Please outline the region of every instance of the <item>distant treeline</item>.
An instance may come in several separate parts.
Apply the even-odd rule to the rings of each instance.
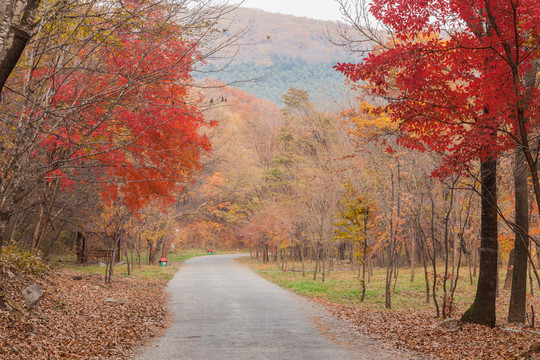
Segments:
[[[239,88],[260,98],[269,100],[275,103],[280,107],[284,106],[281,96],[291,87],[307,90],[313,102],[323,107],[331,106],[335,101],[339,103],[348,88],[344,84],[344,77],[331,68],[336,64],[332,62],[322,63],[309,63],[302,59],[282,56],[271,56],[271,65],[258,65],[253,62],[244,62],[228,66],[224,71],[218,71],[215,66],[208,65],[204,71],[217,71],[209,75],[226,83]]]

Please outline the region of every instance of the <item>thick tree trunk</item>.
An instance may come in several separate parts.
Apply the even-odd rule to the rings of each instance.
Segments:
[[[528,209],[528,172],[525,163],[524,153],[519,146],[515,151],[515,164],[514,173],[515,195],[515,240],[513,262],[512,281],[508,320],[510,322],[524,323],[526,311],[526,290],[527,268],[529,242],[528,233],[529,228]]]
[[[162,236],[158,238],[154,247],[154,249],[149,257],[149,262],[152,266],[153,265],[157,264],[162,255],[163,248],[164,246],[165,238],[166,237]]]
[[[76,245],[75,246],[77,254],[77,263],[82,264],[87,264],[88,260],[88,254],[87,241],[84,235],[85,234],[79,233],[81,232],[76,232],[75,235],[75,241]]]
[[[347,244],[346,242],[343,242],[338,245],[338,257],[340,261],[343,261],[345,259],[345,255]]]
[[[476,296],[473,304],[469,310],[463,315],[462,320],[468,322],[494,327],[496,322],[496,315],[495,311],[498,256],[497,189],[497,163],[495,158],[491,157],[481,162],[481,234],[480,257],[480,266]]]
[[[9,0],[4,5],[2,23],[0,26],[0,94],[6,82],[16,65],[25,48],[32,36],[32,30],[41,0],[28,0],[25,2],[21,0]]]

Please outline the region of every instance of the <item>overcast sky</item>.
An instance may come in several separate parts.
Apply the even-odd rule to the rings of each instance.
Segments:
[[[341,18],[338,5],[335,0],[246,0],[243,4],[244,7],[257,8],[270,12],[286,14],[291,14],[297,16],[303,16],[316,19],[327,20],[331,20],[335,21]]]

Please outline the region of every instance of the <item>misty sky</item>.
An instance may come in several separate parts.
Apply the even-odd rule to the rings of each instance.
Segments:
[[[303,16],[316,19],[327,20],[339,20],[341,18],[338,5],[335,0],[246,0],[243,4],[244,7],[257,8],[270,12],[286,14],[291,14],[297,16]]]

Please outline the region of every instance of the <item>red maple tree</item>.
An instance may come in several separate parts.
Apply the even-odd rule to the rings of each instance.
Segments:
[[[57,122],[51,122],[55,127],[43,132],[43,146],[56,161],[60,155],[73,168],[93,166],[99,180],[105,183],[102,194],[107,199],[116,201],[119,197],[130,209],[135,210],[156,199],[169,203],[173,200],[174,190],[187,184],[193,175],[200,167],[200,155],[211,148],[209,140],[199,132],[200,128],[207,125],[202,114],[195,105],[198,96],[189,93],[192,65],[198,56],[195,46],[183,37],[183,31],[180,25],[169,24],[165,26],[159,22],[163,15],[157,10],[142,17],[134,17],[122,27],[116,30],[112,41],[105,42],[90,54],[81,53],[80,57],[96,59],[97,69],[78,69],[62,74],[56,74],[51,83],[56,95],[52,101],[52,109],[64,112],[65,122],[59,126]],[[48,177],[61,177],[65,187],[80,174],[76,171],[60,168],[51,172]],[[47,69],[41,69],[37,76],[47,76]],[[137,3],[126,3],[133,6]]]
[[[453,172],[466,170],[472,162],[480,159],[482,176],[482,224],[481,265],[478,292],[472,311],[472,321],[493,326],[495,322],[495,281],[497,249],[496,168],[496,158],[502,152],[518,145],[522,148],[532,173],[538,202],[540,199],[540,185],[530,142],[535,126],[532,119],[538,119],[538,86],[530,78],[535,78],[540,56],[540,8],[535,0],[431,0],[419,2],[408,0],[373,0],[369,10],[374,17],[392,31],[392,36],[358,64],[340,63],[335,67],[354,82],[366,81],[369,94],[387,99],[387,103],[378,109],[399,123],[402,134],[399,141],[402,145],[422,151],[428,150],[445,154],[445,163],[434,175],[444,176]]]

